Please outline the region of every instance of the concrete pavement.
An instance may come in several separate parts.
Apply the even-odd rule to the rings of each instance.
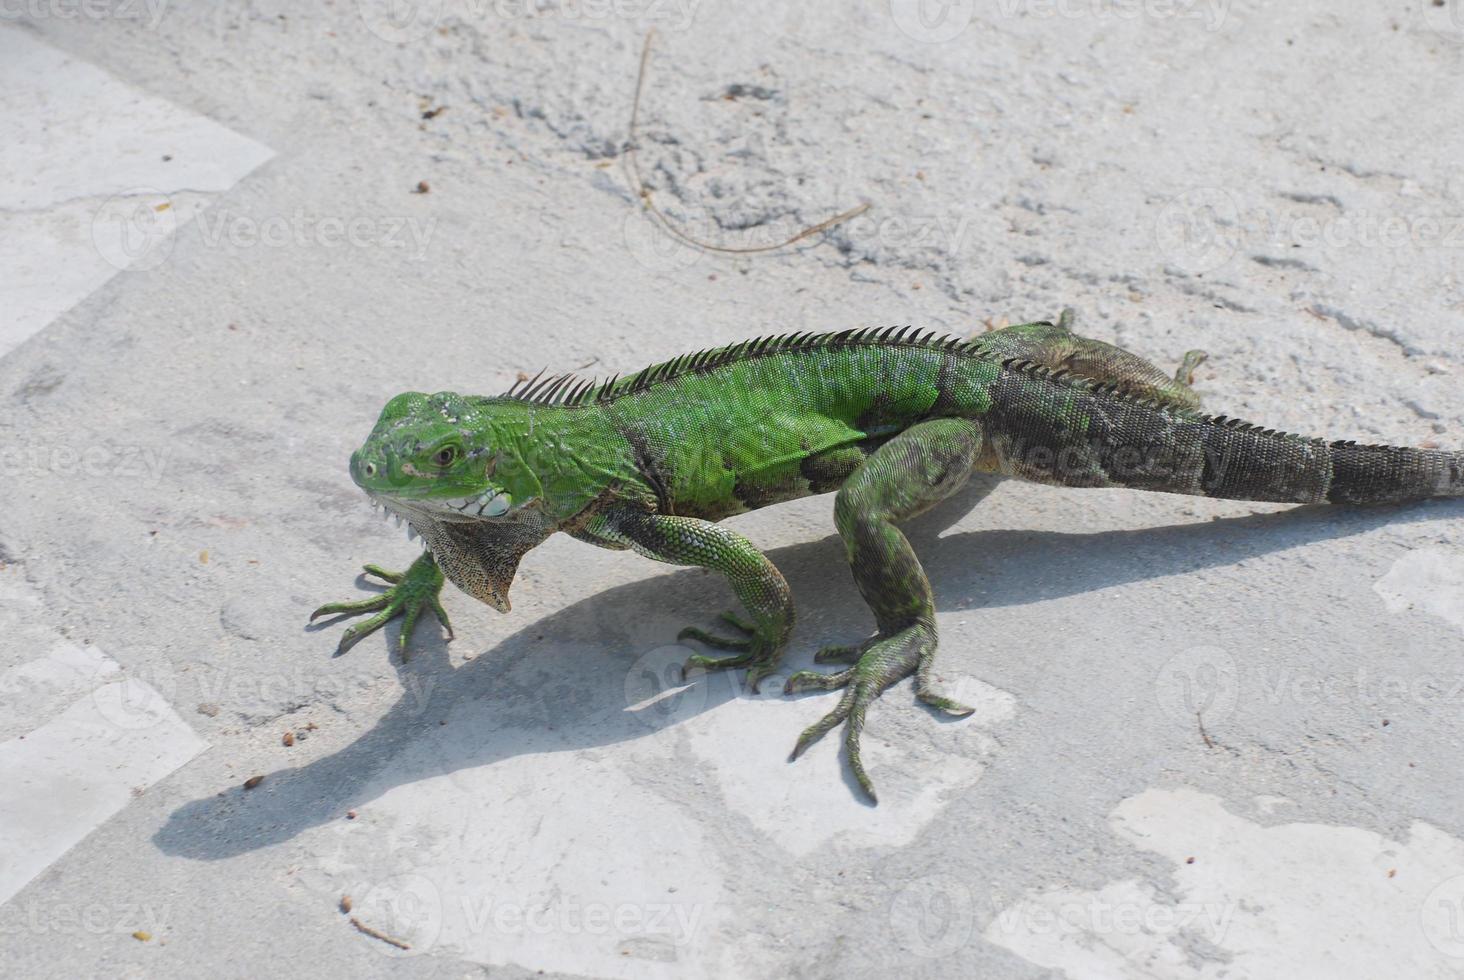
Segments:
[[[344,470],[384,400],[402,389],[495,392],[543,366],[609,373],[761,333],[911,322],[960,334],[1078,307],[1084,331],[1173,365],[1189,347],[1211,351],[1197,385],[1212,409],[1288,429],[1362,440],[1464,447],[1464,130],[1464,13],[1457,2],[1342,6],[1317,2],[696,3],[262,2],[224,5],[38,0],[0,9],[0,624],[0,961],[13,977],[500,976],[1456,976],[1463,973],[1464,507],[1446,503],[1348,513],[984,482],[910,528],[939,596],[944,677],[978,712],[954,724],[931,717],[901,684],[871,710],[865,753],[883,802],[871,809],[854,796],[832,739],[790,766],[785,753],[826,700],[747,695],[725,676],[677,683],[675,631],[729,604],[718,579],[555,538],[525,558],[508,617],[450,592],[455,642],[424,626],[415,658],[397,661],[393,627],[333,660],[338,627],[304,628],[312,607],[353,594],[362,562],[404,567],[419,547],[377,519]],[[787,574],[801,607],[790,671],[869,627],[821,497],[735,519]],[[678,246],[639,210],[620,163],[641,41],[657,30],[642,111],[641,164],[661,207],[693,235],[734,247],[770,243],[865,200],[860,218],[776,254],[728,258]]]

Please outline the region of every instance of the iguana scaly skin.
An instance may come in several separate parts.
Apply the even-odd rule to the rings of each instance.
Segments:
[[[916,697],[940,711],[960,716],[973,710],[938,693],[931,677],[937,638],[933,590],[899,525],[952,495],[975,470],[1070,487],[1121,487],[1251,501],[1363,504],[1464,496],[1464,453],[1326,442],[1203,414],[1187,379],[1204,354],[1192,351],[1173,377],[1123,350],[1074,335],[1066,314],[1060,322],[1016,326],[963,341],[897,328],[771,337],[678,358],[624,378],[593,384],[564,376],[528,382],[499,397],[406,393],[392,399],[349,467],[355,483],[422,534],[428,549],[402,577],[366,567],[392,585],[372,600],[326,605],[315,614],[375,612],[341,638],[340,652],[396,615],[406,616],[399,640],[404,654],[416,617],[429,607],[447,624],[437,597],[443,579],[506,613],[510,586],[521,556],[555,531],[610,549],[630,548],[659,561],[712,568],[724,574],[751,621],[725,616],[744,635],[728,640],[691,627],[680,635],[733,654],[690,657],[689,666],[747,669],[750,687],[775,670],[795,624],[792,598],[783,576],[750,541],[716,522],[733,515],[808,495],[837,491],[834,514],[855,582],[874,615],[877,632],[859,644],[821,649],[814,660],[849,665],[836,673],[797,672],[784,690],[844,690],[837,707],[798,737],[793,757],[843,721],[850,767],[871,799],[875,791],[861,761],[859,741],[867,706],[891,684],[914,674]]]

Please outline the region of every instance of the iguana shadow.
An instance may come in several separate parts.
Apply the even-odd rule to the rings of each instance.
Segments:
[[[733,602],[721,579],[690,569],[676,570],[599,593],[533,623],[455,669],[438,642],[400,668],[403,696],[372,728],[346,747],[305,765],[276,770],[253,792],[234,787],[179,806],[152,839],[164,853],[200,860],[224,859],[292,839],[310,827],[337,819],[397,786],[523,754],[570,750],[638,739],[738,696],[738,676],[711,674],[683,688],[668,669],[688,651],[672,646],[677,628]],[[991,487],[983,481],[906,528],[931,578],[941,610],[1012,606],[1235,563],[1321,541],[1360,535],[1388,524],[1464,516],[1464,501],[1435,501],[1410,506],[1347,510],[1319,507],[1134,530],[1079,533],[1020,530],[973,530],[939,536]],[[833,535],[769,552],[790,581],[802,615],[787,662],[792,670],[811,665],[811,652],[823,643],[848,642],[873,623],[843,564],[843,544]],[[457,710],[480,700],[491,702],[491,710]]]

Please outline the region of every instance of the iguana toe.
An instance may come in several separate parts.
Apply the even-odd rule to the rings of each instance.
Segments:
[[[750,637],[755,636],[758,630],[755,624],[740,617],[733,611],[727,611],[720,614],[718,618],[740,632]]]
[[[858,644],[848,645],[832,645],[821,648],[815,653],[813,658],[815,663],[833,663],[856,664],[865,652],[873,643],[879,641],[877,636]]]
[[[375,613],[345,630],[334,654],[339,656],[398,616],[404,617],[397,644],[403,660],[407,658],[411,636],[423,611],[430,609],[446,631],[449,641],[453,638],[452,628],[438,597],[445,578],[429,553],[425,553],[404,573],[391,572],[370,563],[363,568],[367,573],[391,584],[383,593],[363,600],[329,603],[318,608],[310,616],[312,622],[320,616],[335,614],[354,615],[370,612]]]
[[[717,617],[743,634],[742,638],[733,639],[712,634],[696,627],[687,627],[678,633],[678,640],[691,639],[714,649],[733,651],[733,656],[715,657],[697,654],[689,657],[683,669],[698,668],[706,670],[748,669],[747,684],[752,693],[758,693],[760,682],[775,671],[788,631],[788,624],[775,620],[763,626],[743,619],[733,612],[724,612]]]
[[[681,630],[677,635],[678,640],[692,639],[706,646],[716,649],[743,652],[751,650],[754,641],[750,639],[729,639],[712,634],[698,628],[689,626]],[[740,658],[721,658],[725,660],[734,660]],[[728,666],[741,666],[736,664],[728,664]]]
[[[759,691],[761,681],[776,670],[777,664],[776,652],[771,653],[754,643],[748,645],[745,652],[725,657],[713,657],[702,655],[693,655],[688,658],[683,668],[683,673],[692,668],[699,668],[705,670],[748,669],[747,682],[748,687],[754,694]]]
[[[850,767],[861,787],[872,800],[877,802],[872,783],[863,766],[860,750],[860,740],[867,708],[888,687],[913,673],[917,675],[917,696],[924,702],[952,714],[968,714],[974,710],[928,690],[926,675],[936,647],[934,628],[918,623],[887,636],[877,636],[855,646],[826,647],[814,657],[821,662],[855,662],[853,667],[831,674],[805,670],[792,675],[785,685],[785,693],[819,690],[824,691],[841,689],[845,692],[835,708],[801,734],[790,757],[794,759],[839,724],[847,722],[845,742]]]

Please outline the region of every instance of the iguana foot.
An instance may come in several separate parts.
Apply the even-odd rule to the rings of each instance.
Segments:
[[[711,648],[737,652],[731,657],[713,657],[694,655],[689,657],[683,669],[696,668],[711,670],[748,668],[747,682],[751,690],[756,693],[762,680],[775,670],[786,631],[779,629],[760,631],[757,625],[743,620],[732,612],[725,612],[718,617],[743,634],[743,639],[731,639],[706,632],[696,627],[687,627],[678,633],[678,640],[691,639]]]
[[[1206,351],[1197,349],[1188,351],[1184,354],[1181,363],[1175,372],[1175,381],[1186,386],[1194,385],[1194,374],[1196,369],[1210,357]]]
[[[446,631],[448,640],[455,638],[449,620],[438,598],[445,579],[430,553],[423,553],[405,573],[390,572],[372,564],[364,565],[364,571],[388,583],[389,587],[382,593],[364,600],[329,603],[315,610],[310,617],[311,622],[323,615],[375,613],[368,618],[347,629],[342,635],[335,655],[340,656],[366,636],[376,631],[398,615],[404,617],[397,645],[404,661],[407,656],[409,639],[422,612],[431,609]]]
[[[867,707],[888,687],[911,674],[916,674],[916,694],[921,701],[951,715],[962,716],[972,713],[974,709],[938,694],[930,688],[928,674],[937,643],[934,628],[917,624],[888,636],[876,636],[856,646],[825,647],[814,656],[817,662],[853,662],[854,666],[831,675],[803,670],[790,677],[784,687],[787,694],[813,690],[828,691],[842,689],[844,694],[834,709],[801,734],[790,756],[790,762],[839,724],[847,721],[845,740],[850,766],[859,784],[872,801],[877,802],[877,796],[861,761],[860,742]]]

